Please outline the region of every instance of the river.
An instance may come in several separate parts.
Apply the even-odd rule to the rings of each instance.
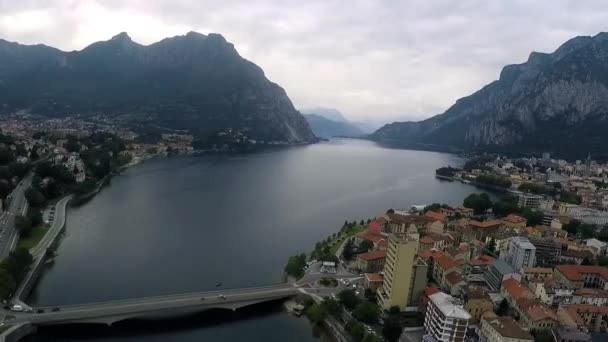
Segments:
[[[221,281],[226,288],[271,284],[281,281],[283,267],[289,255],[310,250],[317,241],[337,231],[344,221],[367,219],[392,208],[437,202],[459,205],[468,194],[479,190],[469,185],[435,179],[434,170],[442,166],[462,164],[462,159],[450,154],[385,148],[368,141],[338,139],[313,145],[280,149],[245,155],[157,158],[136,166],[113,178],[110,184],[86,205],[69,210],[65,237],[60,245],[55,263],[43,274],[30,299],[31,303],[47,306],[215,289],[215,284]],[[280,303],[255,309],[261,313],[232,314],[226,317],[203,315],[167,322],[161,325],[140,323],[100,329],[78,327],[45,329],[28,341],[318,341],[306,320],[290,317],[280,309]]]

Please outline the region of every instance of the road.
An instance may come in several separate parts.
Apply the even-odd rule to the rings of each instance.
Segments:
[[[66,218],[66,207],[68,203],[73,196],[70,195],[63,198],[56,203],[54,213],[54,218],[51,224],[43,238],[39,242],[36,246],[30,249],[30,253],[35,259],[43,255],[53,242],[64,226]]]
[[[0,217],[0,259],[6,258],[15,247],[17,242],[18,236],[15,226],[15,217],[19,215],[24,215],[27,213],[28,205],[25,196],[25,190],[30,187],[34,173],[29,172],[11,193],[12,197],[6,209]]]
[[[137,317],[162,314],[167,314],[167,310],[179,310],[190,309],[201,310],[220,307],[239,307],[240,303],[260,301],[267,301],[286,297],[297,294],[297,288],[289,284],[270,285],[272,286],[237,289],[230,289],[184,294],[150,297],[66,306],[62,306],[54,312],[52,307],[40,308],[35,308],[33,313],[22,313],[10,312],[15,318],[7,320],[7,323],[22,323],[26,322],[44,324],[62,323],[81,320],[91,320],[115,317]],[[39,309],[45,312],[37,313]],[[219,296],[224,294],[225,298]]]

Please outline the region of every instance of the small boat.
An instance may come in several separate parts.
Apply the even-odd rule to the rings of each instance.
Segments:
[[[218,287],[222,286],[222,285],[221,281],[220,283],[218,283],[214,286]]]

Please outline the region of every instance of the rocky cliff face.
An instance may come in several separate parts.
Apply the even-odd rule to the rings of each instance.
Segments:
[[[200,136],[212,135],[222,130],[231,129],[241,132],[250,139],[294,143],[310,142],[317,140],[305,119],[294,107],[283,89],[267,79],[259,67],[239,56],[233,45],[217,34],[204,35],[192,32],[186,35],[166,39],[148,46],[137,44],[124,32],[107,41],[94,43],[81,51],[65,52],[42,45],[26,46],[0,40],[0,112],[27,109],[34,113],[58,117],[77,114],[84,115],[103,113],[122,117],[140,123],[146,123],[179,129],[187,129]]]
[[[608,142],[608,65],[608,33],[601,33],[593,37],[577,37],[567,42],[551,54],[533,52],[526,63],[506,66],[502,71],[499,80],[494,81],[475,93],[459,100],[444,113],[420,122],[400,122],[386,125],[371,135],[373,139],[383,141],[394,141],[455,146],[467,148],[530,151],[543,150],[559,152],[579,150],[585,153],[603,150]]]

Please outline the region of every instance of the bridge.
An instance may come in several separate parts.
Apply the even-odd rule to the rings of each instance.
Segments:
[[[184,294],[160,296],[92,303],[57,307],[32,307],[33,312],[11,313],[15,318],[6,320],[10,324],[30,323],[36,325],[49,325],[75,323],[98,323],[110,325],[121,320],[136,318],[161,318],[170,316],[190,314],[210,309],[224,309],[235,310],[239,308],[258,303],[282,299],[295,295],[299,292],[298,288],[290,284],[280,284],[276,285],[236,289],[231,289]]]

